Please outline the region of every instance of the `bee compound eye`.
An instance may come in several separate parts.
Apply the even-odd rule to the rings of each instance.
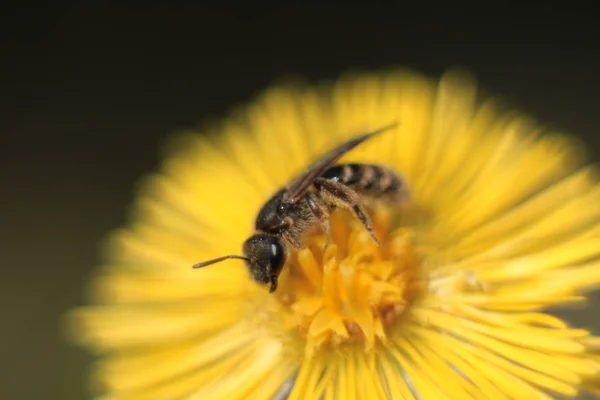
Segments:
[[[281,270],[285,262],[285,251],[281,242],[275,238],[269,238],[269,250],[271,273],[274,274],[278,274]]]

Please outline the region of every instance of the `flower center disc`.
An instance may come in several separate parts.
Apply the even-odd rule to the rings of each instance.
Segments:
[[[385,340],[386,336],[406,309],[415,291],[418,259],[410,230],[400,228],[394,229],[390,210],[379,209],[371,213],[373,227],[382,247],[376,244],[363,225],[344,211],[336,211],[330,218],[330,238],[325,252],[326,239],[321,229],[317,229],[307,237],[306,247],[292,255],[280,278],[280,285],[277,294],[278,299],[289,311],[290,323],[306,338],[308,347],[316,348],[329,344],[364,344],[367,349],[372,348],[376,339]]]

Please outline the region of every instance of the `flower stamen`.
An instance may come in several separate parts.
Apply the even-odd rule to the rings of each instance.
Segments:
[[[361,224],[344,211],[333,212],[330,223],[330,242],[324,255],[323,250],[326,239],[322,231],[316,230],[307,237],[306,247],[294,254],[280,280],[280,288],[277,295],[279,300],[292,315],[298,330],[307,340],[308,346],[320,347],[326,345],[363,345],[368,349],[372,349],[376,339],[386,340],[387,332],[396,324],[409,305],[414,293],[419,260],[410,230],[403,228],[392,229],[391,214],[387,209],[377,209],[373,214],[374,229],[381,241],[381,248],[377,246]]]

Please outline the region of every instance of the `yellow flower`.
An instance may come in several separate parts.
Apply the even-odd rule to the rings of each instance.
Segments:
[[[107,262],[94,280],[94,304],[74,311],[70,318],[73,338],[104,356],[93,373],[105,398],[132,399],[321,399],[433,399],[452,398],[491,399],[542,399],[558,394],[574,396],[583,388],[597,390],[600,373],[599,340],[584,329],[575,329],[548,313],[547,308],[584,300],[583,292],[600,285],[600,189],[592,166],[584,166],[582,152],[570,137],[547,133],[523,116],[502,110],[494,101],[478,99],[474,82],[456,70],[436,82],[405,70],[386,73],[348,76],[330,86],[273,88],[205,136],[190,133],[179,140],[159,173],[147,180],[139,197],[131,225],[113,235]],[[308,236],[303,250],[291,253],[275,294],[251,280],[241,260],[230,260],[194,271],[192,264],[227,254],[239,254],[242,242],[252,233],[257,212],[269,196],[326,151],[359,134],[397,121],[401,124],[350,151],[341,161],[384,164],[403,176],[411,201],[396,206],[376,205],[369,209],[382,247],[377,247],[363,226],[345,212],[335,212],[331,218],[331,240],[324,255],[325,236],[318,228]]]

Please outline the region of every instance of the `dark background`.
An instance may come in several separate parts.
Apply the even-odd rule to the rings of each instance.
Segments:
[[[55,1],[44,4],[26,1],[0,7],[0,267],[0,309],[3,315],[0,330],[0,399],[84,399],[84,378],[89,361],[85,353],[64,343],[58,329],[58,315],[82,301],[82,286],[98,259],[98,243],[108,231],[124,223],[137,179],[157,166],[163,141],[169,133],[225,114],[231,107],[251,99],[254,94],[281,76],[296,75],[311,79],[333,78],[349,68],[377,68],[396,65],[413,67],[436,76],[449,66],[468,66],[487,90],[497,93],[540,120],[578,135],[588,144],[594,157],[599,154],[600,100],[600,31],[592,3],[587,9],[560,9],[548,4],[530,8],[486,2],[477,8],[431,2],[418,7],[404,2],[372,2],[354,5],[286,2],[274,7],[254,1],[245,10],[230,5],[200,6],[179,2]],[[587,326],[597,325],[588,314],[569,311],[569,318]]]

